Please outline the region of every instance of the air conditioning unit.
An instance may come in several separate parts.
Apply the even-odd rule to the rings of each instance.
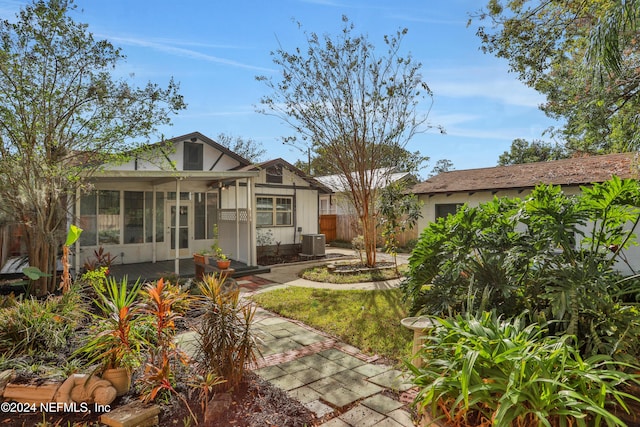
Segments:
[[[325,256],[325,234],[302,234],[302,243],[301,254],[308,256]]]

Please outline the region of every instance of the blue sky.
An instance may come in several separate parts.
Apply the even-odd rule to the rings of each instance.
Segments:
[[[164,86],[172,75],[179,84],[189,108],[173,118],[173,126],[161,129],[166,138],[197,131],[215,139],[219,132],[253,139],[264,145],[269,159],[281,157],[290,162],[307,157],[305,153],[282,144],[280,138],[291,134],[291,130],[278,119],[257,113],[260,97],[269,93],[265,85],[255,80],[256,75],[279,75],[270,53],[281,45],[286,51],[305,46],[303,34],[293,20],[302,23],[303,29],[311,32],[335,34],[342,28],[341,16],[346,14],[356,27],[355,34],[363,33],[382,51],[384,34],[393,34],[404,26],[409,30],[401,49],[421,62],[423,77],[434,93],[434,102],[429,113],[429,123],[445,127],[446,135],[430,131],[416,135],[406,148],[432,158],[425,174],[438,159],[450,159],[458,170],[496,165],[498,156],[509,147],[514,138],[543,139],[542,132],[548,127],[557,124],[544,116],[537,106],[544,101],[542,96],[522,84],[508,70],[506,62],[481,52],[474,27],[467,27],[468,13],[478,10],[486,2],[477,0],[292,0],[253,1],[169,0],[76,0],[75,20],[89,24],[89,29],[97,38],[105,38],[122,48],[127,58],[115,72],[141,86],[149,80]],[[12,20],[25,0],[0,0],[0,17]],[[430,107],[426,101],[422,106],[424,113]]]

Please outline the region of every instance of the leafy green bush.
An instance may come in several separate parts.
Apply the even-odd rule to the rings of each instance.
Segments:
[[[515,425],[519,426],[530,425],[563,426],[626,425],[610,411],[614,405],[628,412],[625,399],[640,400],[622,391],[625,384],[638,383],[638,376],[622,372],[629,366],[613,361],[609,356],[598,355],[583,359],[569,336],[560,337],[550,336],[537,324],[527,324],[523,316],[510,320],[501,319],[492,311],[473,316],[467,313],[451,319],[437,319],[438,327],[427,337],[425,345],[418,354],[424,358],[425,365],[419,368],[407,363],[414,377],[413,382],[420,390],[414,401],[420,409],[455,425],[464,426],[489,425],[504,426]]]
[[[560,336],[564,334],[575,335],[582,354],[607,354],[619,357],[635,356],[640,324],[637,310],[624,304],[624,295],[638,292],[630,287],[633,282],[624,280],[616,266],[625,263],[624,250],[636,242],[634,230],[640,218],[638,181],[613,178],[609,181],[583,188],[580,195],[573,197],[565,195],[558,186],[538,186],[526,200],[499,198],[474,208],[465,206],[455,214],[431,224],[424,230],[410,258],[408,279],[402,286],[405,295],[412,303],[411,312],[447,316],[476,310],[482,305],[496,309],[498,313],[511,317],[528,310],[532,321],[549,320],[549,333]]]
[[[83,314],[81,298],[76,289],[73,289],[61,296],[50,296],[44,300],[29,298],[22,300],[16,300],[9,306],[5,308],[0,308],[0,353],[16,356],[40,353],[40,354],[60,351],[66,349],[68,341],[83,319]]]

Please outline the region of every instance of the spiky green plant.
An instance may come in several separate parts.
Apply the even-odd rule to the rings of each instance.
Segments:
[[[458,426],[494,425],[499,426],[619,426],[626,425],[611,411],[614,407],[628,412],[627,402],[640,400],[624,391],[625,385],[638,383],[638,376],[625,372],[639,368],[614,361],[607,355],[598,355],[583,359],[570,336],[557,337],[546,335],[546,331],[538,324],[526,324],[523,316],[508,320],[499,318],[494,311],[480,313],[474,316],[468,313],[449,319],[437,319],[438,326],[426,339],[425,345],[418,354],[424,359],[424,366],[419,368],[407,362],[413,376],[413,383],[421,389],[414,400],[419,408]]]

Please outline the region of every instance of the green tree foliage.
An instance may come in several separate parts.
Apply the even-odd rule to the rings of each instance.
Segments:
[[[474,207],[463,207],[456,213],[429,225],[422,233],[409,261],[409,278],[403,285],[405,294],[413,304],[412,312],[447,316],[484,307],[495,308],[500,315],[515,316],[527,310],[534,321],[548,321],[551,334],[577,336],[579,349],[585,354],[604,353],[619,357],[638,354],[637,341],[640,331],[640,317],[636,309],[624,303],[626,296],[638,291],[631,279],[624,280],[616,265],[625,267],[624,250],[636,242],[634,233],[640,216],[640,188],[637,180],[621,180],[615,177],[610,181],[583,188],[581,196],[569,197],[555,186],[538,186],[526,200],[502,198]]]
[[[107,40],[96,40],[84,24],[74,22],[68,15],[75,7],[71,0],[37,0],[20,11],[16,22],[0,21],[0,162],[0,211],[24,224],[31,265],[45,272],[54,272],[57,253],[66,235],[67,208],[70,200],[84,184],[86,179],[102,163],[118,152],[135,147],[137,138],[147,141],[159,126],[169,123],[168,115],[185,107],[175,82],[170,81],[166,90],[152,83],[138,89],[125,80],[114,80],[109,73],[125,56]],[[55,274],[38,282],[37,293],[43,294],[55,290]]]
[[[216,142],[253,163],[259,162],[264,158],[266,151],[260,143],[250,138],[244,138],[239,136],[235,136],[223,133],[220,133],[217,137]]]
[[[314,33],[305,33],[308,46],[288,52],[282,47],[272,54],[274,63],[281,68],[282,80],[276,81],[267,77],[258,77],[273,93],[262,98],[263,112],[280,118],[294,130],[296,135],[284,141],[293,143],[306,141],[314,150],[332,159],[334,173],[343,177],[362,226],[365,241],[366,263],[371,266],[375,264],[376,226],[375,210],[377,170],[394,161],[387,154],[403,148],[416,132],[425,128],[426,118],[418,113],[419,101],[432,94],[420,74],[420,66],[410,55],[400,56],[400,47],[407,30],[403,29],[392,36],[385,36],[386,54],[380,56],[365,35],[353,35],[354,26],[343,16],[344,27],[337,37],[326,35],[321,37]]]
[[[448,159],[441,159],[436,162],[436,163],[429,174],[429,177],[435,176],[441,173],[447,172],[455,169],[453,163],[453,162]]]
[[[488,25],[480,27],[478,31],[483,50],[505,59],[523,82],[546,96],[548,101],[540,108],[549,116],[564,122],[560,128],[551,130],[552,135],[564,140],[569,151],[600,153],[631,151],[640,148],[640,131],[638,120],[640,77],[638,70],[638,43],[635,30],[638,26],[637,14],[640,3],[635,1],[618,1],[614,0],[592,1],[569,0],[561,2],[545,0],[504,1],[490,0],[486,8],[476,16]]]
[[[380,220],[380,225],[382,228],[382,235],[386,252],[392,255],[397,272],[397,261],[396,257],[400,244],[398,238],[399,234],[412,229],[416,224],[421,215],[421,209],[423,204],[416,195],[408,192],[409,183],[406,181],[396,181],[388,185],[384,188],[380,190],[377,202],[377,210]]]
[[[567,158],[567,154],[563,146],[556,145],[552,145],[543,141],[535,140],[531,142],[518,138],[513,141],[509,150],[500,155],[497,164],[502,166],[507,165],[540,162]]]

